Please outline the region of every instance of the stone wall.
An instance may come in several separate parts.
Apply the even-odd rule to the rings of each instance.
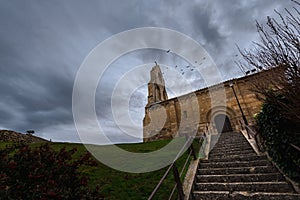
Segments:
[[[254,123],[254,115],[260,111],[262,102],[257,99],[255,94],[252,89],[253,82],[258,83],[261,81],[263,83],[268,71],[264,71],[259,73],[254,74],[244,77],[227,81],[208,88],[204,88],[179,97],[174,98],[152,103],[153,102],[148,103],[145,109],[145,116],[143,122],[144,131],[143,131],[144,141],[149,141],[170,138],[196,132],[197,134],[201,134],[207,125],[216,128],[216,118],[218,115],[227,116],[233,131],[240,131],[240,124],[243,120],[241,112],[239,108],[238,103],[234,95],[232,87],[233,86],[242,109],[247,120],[250,125]],[[150,91],[151,94],[156,91]]]

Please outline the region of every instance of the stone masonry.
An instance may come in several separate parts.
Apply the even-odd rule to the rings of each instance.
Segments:
[[[250,125],[254,122],[254,115],[260,111],[262,102],[257,99],[255,94],[251,90],[253,80],[257,83],[265,81],[269,70],[265,70],[257,73],[236,79],[234,79],[189,93],[181,96],[169,99],[166,92],[164,81],[160,68],[157,64],[150,72],[151,79],[148,85],[148,103],[145,108],[145,116],[143,122],[143,134],[145,142],[155,140],[171,138],[194,131],[201,134],[208,124],[212,128],[226,127],[226,131],[239,131],[242,120],[242,115],[232,89],[233,86],[245,116]]]
[[[253,150],[246,139],[241,133],[228,132],[221,134],[216,144],[210,152],[208,160],[201,160],[199,164],[193,187],[190,197],[196,200],[214,200],[216,199],[225,200],[229,199],[240,200],[256,199],[261,200],[296,200],[300,199],[300,194],[298,194],[289,182],[268,159],[266,155],[257,155]]]

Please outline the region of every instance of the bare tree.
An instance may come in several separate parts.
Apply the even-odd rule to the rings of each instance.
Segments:
[[[257,30],[260,36],[261,42],[254,42],[254,49],[250,50],[239,50],[243,58],[238,64],[240,68],[256,69],[255,71],[271,70],[271,73],[265,73],[264,82],[258,81],[253,81],[253,90],[257,92],[259,98],[267,98],[272,100],[275,105],[278,105],[287,118],[300,123],[300,69],[299,65],[300,59],[300,14],[299,9],[300,3],[294,0],[292,0],[296,5],[291,9],[286,9],[284,14],[275,10],[275,12],[279,18],[277,20],[271,17],[267,17],[267,23],[264,25],[256,21]],[[280,93],[285,99],[284,101],[278,100],[279,99],[274,97]]]

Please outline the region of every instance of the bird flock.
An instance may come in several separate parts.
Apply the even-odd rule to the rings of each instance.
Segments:
[[[198,61],[195,61],[195,64],[196,65],[192,65],[188,65],[180,69],[181,74],[184,75],[186,72],[188,70],[192,72],[195,70],[196,66],[194,66],[197,65],[201,66],[203,63],[204,62],[201,62],[198,64]],[[170,53],[171,51],[171,49],[169,49],[165,51],[167,52],[165,53]],[[175,65],[175,69],[178,69],[178,71],[180,67],[178,67],[178,65]],[[202,59],[203,61],[206,60],[206,57],[203,57]],[[157,63],[155,60],[155,65],[157,65]],[[168,67],[167,68],[168,70]]]

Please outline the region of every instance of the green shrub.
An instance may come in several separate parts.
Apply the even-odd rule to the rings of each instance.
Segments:
[[[264,103],[261,111],[257,117],[257,124],[259,128],[259,131],[264,141],[264,144],[270,156],[287,175],[291,178],[300,183],[300,152],[291,146],[290,144],[300,146],[299,137],[297,134],[298,129],[297,125],[286,118],[282,113],[283,113],[276,104],[272,103],[275,101],[272,101],[266,99]],[[276,98],[280,101],[284,101],[288,103],[284,97],[280,95],[277,95],[273,97]]]
[[[75,159],[72,157],[76,150],[75,148],[71,150],[67,150],[63,148],[58,151],[54,151],[47,143],[33,149],[32,149],[27,145],[15,146],[11,146],[0,150],[0,195],[1,199],[99,199],[100,197],[98,188],[92,190],[88,188],[88,178],[82,175],[78,168],[84,165],[93,166],[98,165],[87,152],[79,158]]]

